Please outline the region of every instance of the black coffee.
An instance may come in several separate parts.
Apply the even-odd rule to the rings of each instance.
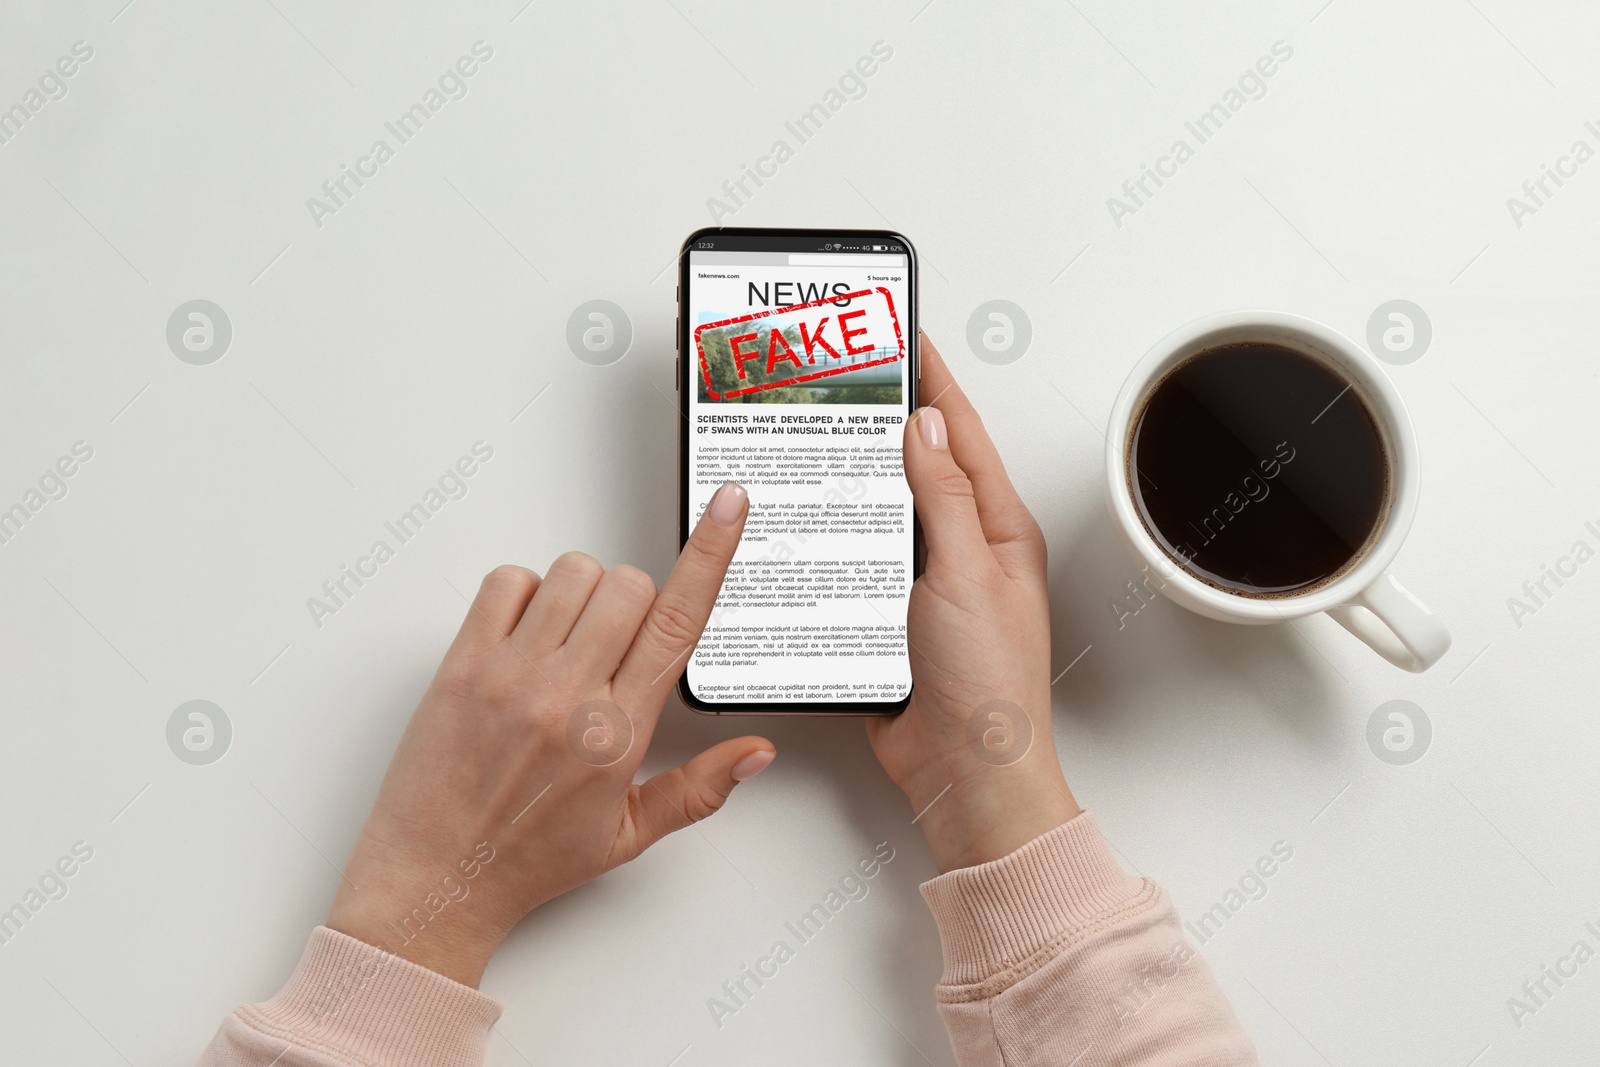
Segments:
[[[1245,596],[1272,597],[1306,592],[1337,577],[1362,556],[1380,528],[1389,494],[1388,464],[1375,420],[1351,384],[1321,362],[1277,344],[1249,342],[1224,345],[1197,354],[1177,366],[1159,382],[1136,417],[1129,445],[1129,478],[1142,519],[1154,538],[1184,569],[1216,587]]]

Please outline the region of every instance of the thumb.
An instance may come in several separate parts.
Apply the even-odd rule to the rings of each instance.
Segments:
[[[943,413],[933,406],[919,408],[907,423],[903,445],[905,473],[928,546],[930,558],[943,558],[952,562],[992,557],[978,514],[972,482],[956,462],[950,450],[948,433]]]
[[[743,737],[722,742],[696,756],[687,763],[657,775],[642,784],[631,787],[628,799],[630,832],[624,842],[624,861],[631,859],[667,835],[708,817],[721,808],[736,785],[765,769],[775,758],[776,752],[771,742],[759,737]]]

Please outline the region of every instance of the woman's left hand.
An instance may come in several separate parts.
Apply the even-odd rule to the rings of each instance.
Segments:
[[[776,755],[771,742],[757,736],[727,740],[639,785],[632,781],[652,738],[660,710],[701,635],[742,532],[749,505],[744,489],[730,482],[717,491],[659,594],[646,573],[627,565],[607,569],[581,552],[558,557],[545,576],[507,565],[489,573],[397,748],[373,810],[344,873],[327,926],[475,987],[495,947],[532,908],[634,858],[659,839],[717,811],[737,783],[766,767]]]

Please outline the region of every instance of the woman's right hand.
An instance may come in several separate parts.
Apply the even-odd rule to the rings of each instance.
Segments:
[[[1045,546],[1041,530],[1015,491],[977,413],[926,336],[920,336],[921,392],[932,399],[907,421],[903,461],[926,542],[927,562],[911,593],[907,627],[914,686],[909,708],[895,717],[868,720],[869,742],[890,777],[907,793],[941,872],[994,860],[1077,815],[1079,811],[1061,772],[1052,733],[1049,619]]]

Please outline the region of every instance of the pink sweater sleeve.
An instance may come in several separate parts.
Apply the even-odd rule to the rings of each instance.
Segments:
[[[1151,1067],[1213,1067],[1258,1064],[1254,1050],[1201,956],[1187,942],[1169,897],[1152,882],[1125,873],[1115,861],[1087,811],[997,861],[945,873],[921,888],[937,922],[943,948],[944,974],[935,994],[960,1067],[1065,1067],[1070,1064]]]
[[[939,927],[946,969],[936,996],[961,1067],[1063,1067],[1070,1064],[1152,1067],[1256,1065],[1256,1054],[1203,961],[1186,940],[1168,896],[1152,883],[1124,873],[1112,858],[1089,813],[1084,813],[998,861],[941,875],[921,887]],[[202,1067],[481,1067],[487,1036],[502,1010],[494,998],[325,927],[317,927],[289,984],[268,1001],[240,1008],[225,1020],[199,1062]]]
[[[198,1063],[202,1067],[482,1067],[488,1033],[500,1016],[501,1005],[492,997],[324,926],[316,928],[289,983],[270,1000],[239,1008],[224,1021]]]

